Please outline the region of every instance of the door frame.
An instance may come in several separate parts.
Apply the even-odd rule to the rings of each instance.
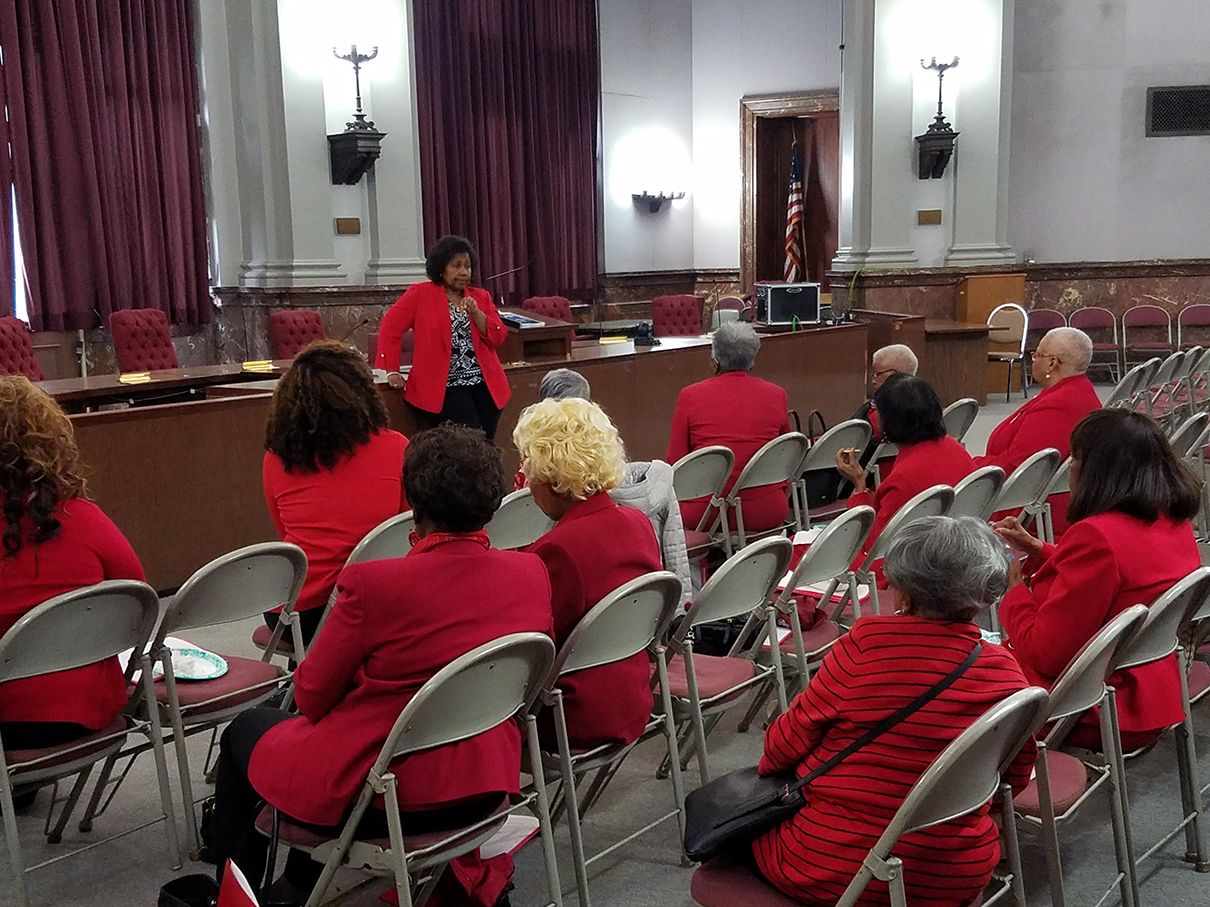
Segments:
[[[755,273],[756,195],[756,140],[757,122],[758,118],[802,117],[820,113],[839,111],[839,89],[825,89],[810,91],[753,95],[741,97],[741,145],[742,179],[740,258],[740,282],[743,293],[751,292]]]

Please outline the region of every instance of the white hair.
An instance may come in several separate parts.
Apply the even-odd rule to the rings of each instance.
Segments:
[[[882,362],[889,367],[900,373],[916,376],[918,367],[918,359],[914,352],[907,346],[903,344],[892,344],[881,348],[875,351],[871,360],[871,364]]]
[[[1073,327],[1058,327],[1047,332],[1043,337],[1043,341],[1049,340],[1055,356],[1077,374],[1083,374],[1087,369],[1092,358],[1093,346],[1091,338],[1081,330]]]
[[[739,371],[748,371],[752,368],[760,346],[760,338],[751,325],[745,322],[732,321],[723,323],[715,330],[712,340],[712,358],[722,372]]]

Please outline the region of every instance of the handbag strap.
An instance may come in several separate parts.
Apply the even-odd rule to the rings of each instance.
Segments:
[[[831,757],[804,776],[783,790],[783,797],[799,790],[834,767],[850,755],[868,744],[924,706],[959,679],[977,659],[982,649],[982,642],[978,641],[964,661],[957,666],[948,674],[914,700],[890,715],[842,750]]]

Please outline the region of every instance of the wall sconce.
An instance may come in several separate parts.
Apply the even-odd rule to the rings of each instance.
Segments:
[[[651,194],[645,190],[641,193],[632,193],[632,199],[637,204],[641,203],[646,204],[650,213],[657,213],[661,208],[664,202],[683,199],[686,195],[685,191],[671,192],[666,193],[662,191],[656,194]]]
[[[352,45],[349,54],[340,54],[333,47],[333,55],[352,64],[355,78],[356,96],[356,110],[353,121],[347,122],[345,132],[327,136],[329,145],[331,176],[333,185],[355,185],[374,164],[380,153],[380,143],[386,134],[377,130],[373,122],[367,120],[363,111],[360,87],[360,69],[362,64],[376,58],[379,47],[374,47],[370,55],[359,54],[356,45]]]
[[[920,60],[921,67],[926,70],[936,71],[938,76],[938,92],[937,115],[925,133],[914,138],[918,155],[918,179],[936,179],[942,176],[954,152],[956,138],[960,133],[954,131],[944,117],[942,109],[942,80],[946,71],[959,65],[959,57],[954,56],[951,62],[940,62],[934,56],[927,64],[924,59]]]

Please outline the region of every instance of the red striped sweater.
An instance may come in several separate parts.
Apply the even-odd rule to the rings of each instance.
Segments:
[[[764,875],[783,892],[807,904],[831,905],[837,901],[912,786],[940,752],[991,705],[1028,684],[1010,652],[1001,646],[986,643],[980,656],[961,678],[935,699],[809,785],[806,806],[794,818],[755,840],[752,850]],[[767,732],[760,772],[797,768],[800,777],[932,686],[965,659],[979,637],[979,629],[970,622],[945,623],[906,616],[864,617],[836,644],[804,691]],[[928,907],[956,907],[984,888],[999,857],[996,828],[986,809],[903,837],[892,852],[903,859],[909,903]],[[1037,753],[1032,740],[1009,768],[1006,779],[1018,792],[1026,785]],[[887,884],[875,880],[867,887],[859,905],[889,904]]]

